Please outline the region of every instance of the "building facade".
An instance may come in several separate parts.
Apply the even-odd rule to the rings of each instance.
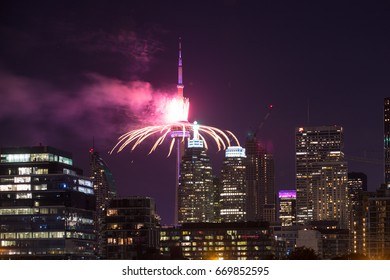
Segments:
[[[362,211],[363,207],[364,199],[367,195],[367,177],[364,173],[358,172],[349,172],[348,175],[348,189],[350,213],[350,224],[349,228],[351,236],[350,235],[351,243],[351,252],[356,253],[362,253],[363,247],[362,235],[363,227],[363,222]]]
[[[106,225],[106,259],[154,259],[158,253],[159,243],[159,217],[156,212],[156,207],[154,199],[147,197],[136,197],[115,198],[110,200],[107,210]]]
[[[310,229],[301,229],[297,231],[296,247],[304,247],[313,249],[318,256],[322,256],[322,239],[321,234],[319,231]]]
[[[343,146],[344,144],[342,127],[338,126],[321,126],[319,127],[301,127],[296,129],[296,175],[297,197],[297,223],[304,224],[314,220],[337,220],[342,228],[349,228],[349,204],[347,182],[347,164],[344,160]]]
[[[247,208],[246,204],[247,200],[245,164],[244,163],[246,156],[244,148],[237,146],[232,147],[228,147],[225,152],[225,158],[221,169],[220,182],[220,189],[219,193],[220,197],[220,222],[242,222],[247,220],[246,210]]]
[[[82,176],[82,170],[73,166],[73,161],[70,153],[47,146],[39,146],[35,147],[0,148],[0,258],[7,259],[95,259],[95,224],[94,220],[95,208],[95,197],[92,182],[89,178]]]
[[[247,140],[245,146],[247,156],[245,161],[247,190],[247,221],[264,221],[273,222],[276,220],[275,191],[275,180],[273,155],[267,151],[265,147],[257,140],[255,136],[250,135]]]
[[[161,229],[160,238],[160,250],[162,255],[168,258],[172,256],[172,251],[180,252],[182,258],[197,260],[243,260],[272,259],[275,254],[275,239],[272,237],[268,222],[242,222],[240,223],[198,223],[184,224],[178,227],[166,227]]]
[[[92,149],[91,148],[90,153],[91,163],[90,161],[91,169],[91,181],[92,179],[96,200],[96,232],[97,238],[96,251],[98,256],[104,258],[106,254],[105,249],[106,245],[105,228],[105,221],[107,208],[109,203],[112,198],[116,197],[116,188],[114,179],[112,174],[110,170],[107,165],[96,150]]]
[[[384,177],[385,183],[390,183],[390,97],[384,99]]]
[[[214,207],[215,196],[212,169],[210,159],[206,153],[203,141],[198,139],[189,140],[182,159],[180,169],[180,175],[178,195],[178,224],[188,223],[209,222],[214,222],[216,217]]]
[[[280,190],[278,195],[279,201],[279,209],[278,213],[279,217],[279,220],[282,226],[286,227],[287,226],[291,226],[296,224],[296,191],[294,190]]]
[[[390,184],[383,184],[376,192],[375,194],[367,195],[363,203],[363,212],[362,216],[363,220],[363,230],[362,234],[363,246],[363,254],[373,259],[390,259]]]

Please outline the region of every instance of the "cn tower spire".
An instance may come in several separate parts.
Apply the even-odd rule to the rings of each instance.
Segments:
[[[177,86],[178,92],[178,96],[182,98],[184,97],[183,94],[183,87],[184,89],[183,81],[183,71],[182,66],[183,66],[182,62],[181,45],[181,37],[179,37],[179,48],[178,65],[178,82]]]

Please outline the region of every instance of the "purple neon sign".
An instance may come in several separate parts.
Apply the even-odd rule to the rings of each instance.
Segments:
[[[279,198],[296,198],[296,191],[294,190],[283,190],[279,191]]]

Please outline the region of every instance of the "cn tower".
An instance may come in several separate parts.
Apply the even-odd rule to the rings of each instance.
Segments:
[[[178,196],[180,177],[180,167],[182,156],[184,152],[185,139],[190,137],[190,131],[184,130],[182,126],[179,126],[171,132],[171,137],[176,139],[176,147],[177,151],[176,156],[176,174],[175,197],[174,222],[176,226],[178,223]],[[183,91],[184,87],[183,80],[183,68],[181,48],[181,38],[179,38],[179,45],[178,68],[178,85],[177,83],[178,96],[177,98],[181,101],[182,99],[182,106],[188,108],[189,104],[189,99],[183,96]],[[186,119],[181,120],[181,122],[188,122],[188,120]]]

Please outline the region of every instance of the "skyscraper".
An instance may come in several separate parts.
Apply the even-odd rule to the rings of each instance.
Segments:
[[[225,152],[225,158],[222,166],[220,178],[220,218],[222,222],[239,222],[246,221],[246,202],[247,198],[246,185],[245,168],[244,161],[246,157],[244,148],[237,146],[232,147],[228,147]]]
[[[279,197],[279,219],[281,223],[282,226],[290,226],[295,225],[296,213],[296,191],[294,190],[281,190],[280,189],[278,199]]]
[[[104,252],[106,244],[105,231],[105,219],[106,215],[107,207],[109,203],[112,198],[116,197],[116,188],[114,179],[112,174],[110,170],[106,164],[97,151],[90,149],[91,161],[91,179],[93,182],[93,186],[95,194],[96,200],[96,231],[97,237],[96,252],[99,257],[103,257],[107,254]]]
[[[267,151],[263,144],[257,140],[254,135],[250,135],[247,140],[245,146],[247,156],[245,161],[246,173],[247,195],[247,221],[266,221],[271,222],[275,221],[276,216],[275,207],[275,195],[274,164],[273,155]]]
[[[73,166],[73,161],[70,153],[47,146],[35,146],[37,147],[0,148],[0,258],[9,259],[95,259],[95,224],[94,220],[95,200],[92,182],[89,178],[82,176],[82,170]]]
[[[363,218],[362,213],[364,207],[363,205],[365,199],[367,202],[367,177],[364,173],[356,172],[348,173],[348,193],[349,197],[350,219],[350,225],[349,227],[351,235],[351,239],[352,252],[357,253],[363,253]]]
[[[390,97],[384,99],[384,160],[385,158],[384,167],[384,177],[385,183],[389,183],[390,181]]]
[[[318,127],[301,127],[296,129],[296,175],[297,197],[297,224],[305,224],[313,220],[337,220],[342,228],[348,228],[348,222],[349,218],[348,209],[347,168],[347,164],[344,160],[343,145],[343,129],[339,126],[322,126]]]
[[[214,204],[213,180],[212,169],[210,159],[206,153],[203,141],[195,138],[188,141],[188,144],[181,161],[180,170],[180,175],[178,195],[178,224],[200,222],[214,222],[215,217]]]

